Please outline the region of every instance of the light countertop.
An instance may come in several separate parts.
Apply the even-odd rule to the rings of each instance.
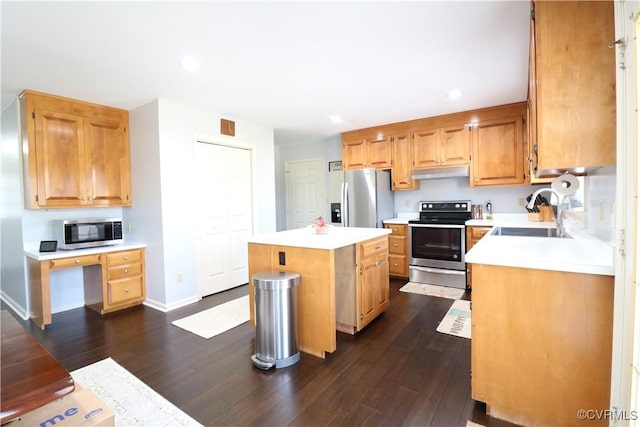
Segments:
[[[39,252],[37,248],[29,248],[24,251],[25,256],[38,261],[42,261],[56,259],[98,254],[121,251],[142,248],[146,247],[146,244],[140,243],[122,243],[122,244],[74,250],[59,250],[55,252]]]
[[[613,276],[614,272],[613,261],[614,249],[612,245],[600,240],[581,229],[566,221],[567,234],[572,238],[531,237],[509,236],[495,236],[488,233],[465,255],[465,262],[473,264],[483,264],[593,274]],[[526,215],[513,215],[502,217],[498,216],[491,220],[471,220],[467,222],[467,226],[510,226],[534,228],[555,227],[555,222],[531,222],[526,219]]]
[[[415,212],[400,212],[402,213],[397,213],[397,216],[383,221],[384,224],[408,224],[408,221],[413,219],[417,219],[419,217],[419,213]]]
[[[329,227],[327,234],[315,234],[310,227],[296,229],[258,235],[249,238],[247,243],[252,243],[276,245],[317,249],[332,250],[390,234],[392,230],[383,228],[338,227]]]

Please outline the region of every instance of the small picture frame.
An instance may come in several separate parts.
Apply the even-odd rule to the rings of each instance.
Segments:
[[[56,252],[57,250],[57,241],[53,240],[51,241],[41,241],[40,244],[39,248],[39,252]]]
[[[329,172],[336,171],[341,171],[342,169],[342,161],[330,161],[329,163],[328,161],[329,171]]]

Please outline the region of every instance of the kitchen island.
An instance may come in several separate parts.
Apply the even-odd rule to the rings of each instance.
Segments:
[[[388,235],[392,230],[382,228],[328,227],[326,234],[315,234],[310,227],[254,236],[248,240],[249,275],[251,279],[256,272],[272,270],[294,272],[301,274],[301,285],[297,288],[298,347],[302,351],[324,359],[326,352],[336,351],[336,330],[355,334],[386,309],[389,304]],[[250,318],[251,325],[255,327],[254,298],[254,286],[250,279],[249,288],[251,313]]]
[[[606,411],[609,407],[613,319],[613,294],[614,290],[613,247],[578,228],[568,229],[569,238],[508,236],[492,234],[490,230],[465,256],[467,262],[472,264],[472,398],[486,403],[488,415],[522,425],[576,425],[586,422],[578,417],[581,409]],[[550,223],[498,223],[494,226],[521,226],[537,228],[555,225]],[[607,419],[589,420],[590,424],[607,425]]]

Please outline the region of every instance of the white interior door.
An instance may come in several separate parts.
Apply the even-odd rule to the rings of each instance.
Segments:
[[[325,162],[323,158],[313,159],[285,162],[286,219],[287,229],[301,228],[313,223],[316,218],[323,216],[325,211],[326,189]]]
[[[251,234],[252,220],[251,150],[208,143],[198,142],[194,151],[196,168],[196,197],[198,245],[198,286],[201,296],[205,296],[248,283],[248,266],[247,241]]]

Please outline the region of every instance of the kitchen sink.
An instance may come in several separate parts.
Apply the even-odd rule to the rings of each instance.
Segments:
[[[556,228],[537,228],[515,227],[496,227],[491,234],[498,236],[513,236],[538,237],[571,238],[565,232],[565,236],[559,236]]]

